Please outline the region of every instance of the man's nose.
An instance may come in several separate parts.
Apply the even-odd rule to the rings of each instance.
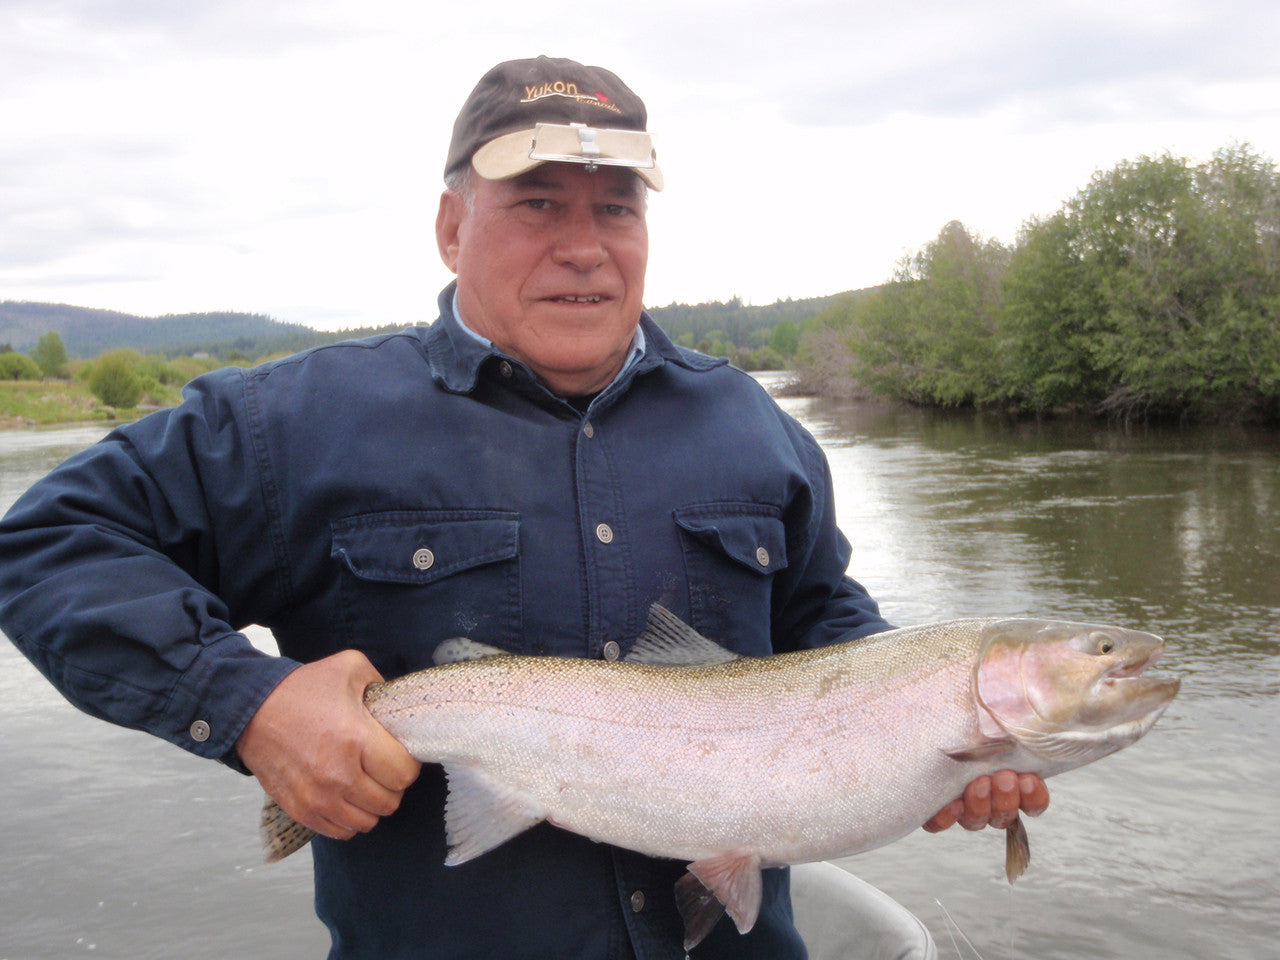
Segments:
[[[600,228],[593,210],[575,210],[568,213],[561,224],[562,228],[555,247],[554,255],[557,263],[584,271],[593,269],[601,265],[608,255],[602,240]]]

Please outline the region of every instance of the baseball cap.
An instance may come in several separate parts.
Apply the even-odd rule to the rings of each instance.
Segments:
[[[542,57],[500,63],[485,74],[465,102],[455,122],[445,169],[446,178],[471,163],[482,178],[497,180],[513,178],[547,161],[631,167],[650,188],[661,191],[664,182],[648,130],[645,104],[613,72],[567,59]]]

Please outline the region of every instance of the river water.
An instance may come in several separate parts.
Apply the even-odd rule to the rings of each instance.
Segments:
[[[962,616],[1029,615],[1111,622],[1161,633],[1170,643],[1163,667],[1184,677],[1182,691],[1151,734],[1129,750],[1051,781],[1052,808],[1028,824],[1033,863],[1014,888],[1003,882],[1003,836],[990,831],[916,835],[841,864],[897,898],[931,927],[943,958],[975,957],[953,932],[957,924],[987,960],[1115,958],[1263,958],[1280,956],[1280,706],[1280,439],[1274,434],[1239,431],[1141,429],[1125,432],[1096,425],[1020,422],[787,398],[780,401],[814,433],[828,453],[836,483],[840,523],[855,547],[850,571],[876,595],[890,619],[904,625]],[[75,712],[6,642],[0,648],[0,960],[265,957],[295,960],[324,956],[326,935],[312,914],[308,853],[262,867],[255,833],[260,797],[254,782],[143,735],[111,727]],[[53,464],[104,434],[102,427],[0,432],[0,511]]]

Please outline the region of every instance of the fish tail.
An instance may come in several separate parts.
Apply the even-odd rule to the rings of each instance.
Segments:
[[[260,832],[263,848],[264,858],[267,863],[275,863],[302,848],[316,835],[315,831],[296,822],[271,797],[267,796],[261,813]]]

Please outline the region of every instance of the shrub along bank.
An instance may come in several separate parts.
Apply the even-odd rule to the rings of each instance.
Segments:
[[[916,404],[955,407],[998,407],[1028,412],[1080,410],[1126,418],[1164,417],[1280,422],[1280,169],[1245,146],[1232,146],[1199,166],[1169,155],[1126,162],[1098,175],[1056,214],[1026,223],[1013,247],[972,235],[960,222],[947,223],[935,240],[901,262],[890,284],[827,310],[804,336],[799,362],[819,391],[843,377],[880,396]]]

